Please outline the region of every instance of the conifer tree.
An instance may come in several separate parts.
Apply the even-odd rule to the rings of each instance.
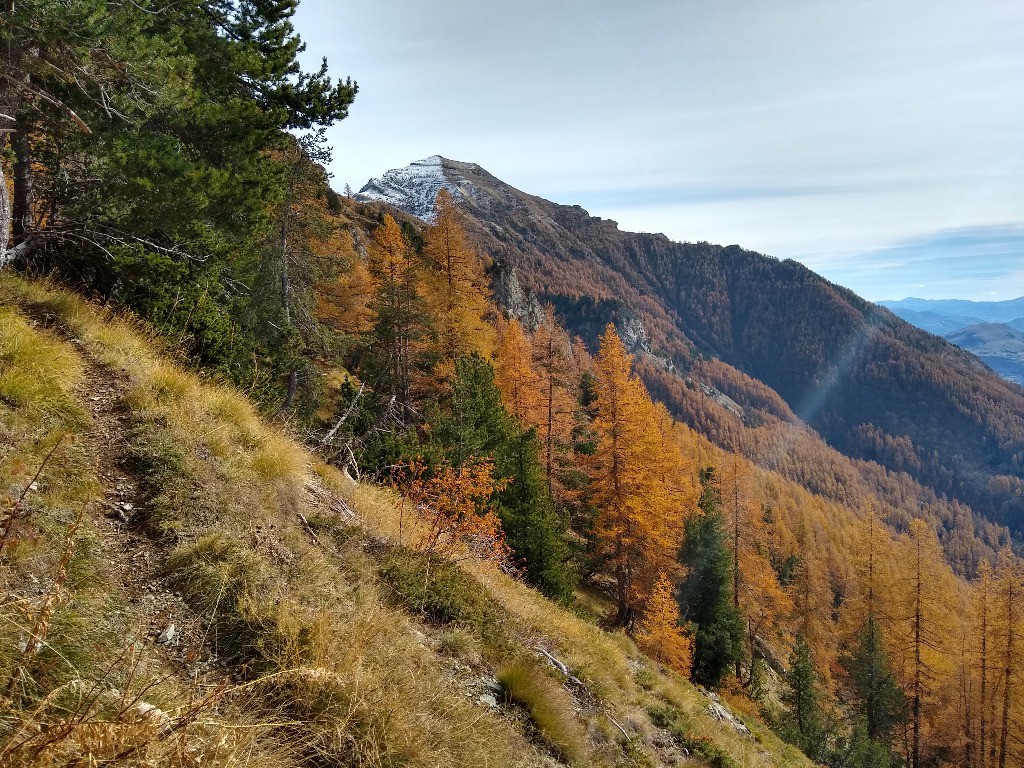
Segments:
[[[538,372],[541,399],[541,414],[537,425],[548,487],[553,498],[559,499],[565,496],[556,465],[560,451],[572,445],[572,434],[575,424],[576,399],[573,382],[577,368],[575,361],[580,356],[573,354],[568,338],[559,326],[553,308],[549,305],[545,310],[544,320],[537,329],[533,339],[534,369]]]
[[[643,648],[654,657],[686,677],[690,677],[692,664],[692,639],[680,624],[679,608],[673,593],[673,585],[667,574],[663,572],[658,577],[644,611],[637,634],[637,638]]]
[[[923,730],[928,709],[937,707],[934,680],[945,678],[949,673],[949,652],[946,646],[951,633],[951,624],[946,613],[946,603],[956,592],[956,585],[943,576],[941,548],[933,530],[922,520],[911,520],[911,556],[906,614],[909,618],[906,632],[912,652],[911,668],[907,676],[909,680],[910,706],[909,712],[911,729],[910,762],[912,768],[921,768],[922,762]]]
[[[1024,591],[1024,584],[1020,563],[1009,550],[1005,549],[999,554],[995,588],[994,632],[996,643],[995,651],[997,667],[995,673],[1001,689],[998,703],[997,720],[993,725],[998,729],[998,743],[992,745],[995,752],[994,765],[1000,768],[1016,764],[1015,758],[1020,754],[1016,751],[1012,732],[1016,727],[1015,707],[1019,704],[1019,672],[1024,654],[1020,635],[1022,614],[1020,604]]]
[[[605,559],[615,581],[616,625],[630,628],[641,613],[659,575],[673,567],[682,535],[683,503],[678,474],[683,470],[677,447],[664,440],[660,426],[662,419],[639,379],[631,373],[631,359],[613,327],[610,323],[602,337],[596,365],[597,381],[596,416],[592,425],[597,438],[590,498],[597,510],[594,528],[598,553]]]
[[[566,600],[575,584],[574,564],[565,536],[565,526],[555,511],[545,485],[539,458],[539,448],[533,428],[523,430],[503,407],[491,365],[478,355],[457,359],[451,395],[443,413],[432,419],[431,440],[445,455],[446,461],[458,467],[486,458],[493,462],[493,475],[500,488],[495,495],[496,509],[516,563],[523,567],[527,580],[552,597]]]
[[[680,586],[678,594],[681,616],[693,626],[694,643],[692,679],[708,687],[715,687],[742,653],[743,635],[742,619],[734,608],[731,593],[731,555],[726,547],[717,481],[713,469],[709,468],[701,473],[702,490],[699,505],[700,511],[686,518],[684,538],[678,558],[686,571],[686,576]]]
[[[476,251],[472,248],[460,221],[460,215],[454,199],[448,191],[442,188],[435,199],[435,222],[425,229],[423,253],[427,267],[426,275],[427,295],[436,326],[438,351],[442,360],[453,361],[458,357],[477,352],[486,357],[490,355],[492,344],[491,329],[484,319],[488,312],[488,290],[482,262]]]
[[[373,331],[373,344],[370,348],[370,362],[376,376],[375,386],[382,392],[386,391],[404,407],[411,406],[411,386],[416,354],[426,334],[426,313],[420,297],[418,268],[398,224],[390,214],[385,214],[384,221],[376,230],[370,249],[369,270],[376,284],[376,296],[369,304],[375,315]]]
[[[802,634],[798,634],[789,661],[789,668],[785,676],[786,689],[781,698],[786,710],[781,719],[782,733],[785,739],[798,747],[812,759],[819,760],[824,756],[825,750],[822,741],[825,729],[825,721],[821,701],[822,696],[817,675],[806,640]]]
[[[519,322],[513,318],[499,325],[499,336],[496,351],[495,379],[502,395],[502,402],[523,428],[535,426],[541,422],[543,411],[540,388],[540,378],[535,371],[532,364],[530,343]]]
[[[885,649],[880,628],[873,612],[870,612],[851,652],[840,659],[849,678],[851,695],[855,704],[856,715],[863,723],[867,738],[879,746],[890,749],[890,741],[895,727],[904,721],[906,712],[905,696],[892,671],[890,661]]]

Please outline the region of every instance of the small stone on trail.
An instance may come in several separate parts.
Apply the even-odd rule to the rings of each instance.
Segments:
[[[478,698],[479,703],[494,708],[498,708],[498,703],[497,699],[494,694],[490,693],[483,693]]]
[[[166,644],[168,645],[173,644],[177,635],[175,624],[171,623],[161,632],[157,638],[156,642],[160,644]]]

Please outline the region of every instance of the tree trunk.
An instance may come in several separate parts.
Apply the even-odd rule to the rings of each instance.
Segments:
[[[1001,725],[998,764],[999,768],[1005,768],[1007,752],[1007,736],[1010,723],[1011,691],[1013,669],[1015,633],[1014,620],[1014,602],[1016,598],[1013,588],[1016,575],[1011,564],[1008,580],[1006,600],[1007,612],[1007,639],[1004,669],[1004,682]]]
[[[12,213],[4,165],[6,142],[3,138],[4,134],[0,134],[0,269],[4,268],[8,261],[7,248],[10,234]]]
[[[18,130],[12,135],[12,144],[15,156],[15,161],[13,170],[14,190],[14,196],[12,210],[12,239],[15,244],[22,242],[32,228],[32,213],[33,185],[31,151],[29,139],[24,126],[19,126]]]
[[[913,741],[912,768],[920,768],[921,750],[921,727],[922,689],[922,657],[921,653],[922,637],[922,604],[921,543],[918,539],[917,546],[915,596],[914,639],[915,669],[913,705],[912,709],[913,723]]]
[[[980,675],[980,729],[979,733],[980,745],[979,755],[980,759],[980,765],[984,768],[988,763],[988,756],[986,746],[986,741],[988,726],[986,715],[988,707],[987,694],[988,659],[987,646],[987,637],[988,629],[987,614],[988,586],[987,581],[982,583],[981,642]]]
[[[288,388],[285,400],[273,416],[284,416],[291,408],[297,391],[298,377],[298,372],[293,370],[289,373],[288,384]]]

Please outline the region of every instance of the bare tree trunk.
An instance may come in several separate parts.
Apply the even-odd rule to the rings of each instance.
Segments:
[[[986,579],[982,584],[981,629],[980,687],[980,729],[979,736],[980,740],[979,763],[984,768],[988,765],[988,757],[986,743],[987,732],[989,727],[986,718],[988,703],[987,699],[988,651],[987,647],[988,621],[987,611],[988,605],[988,583]]]
[[[916,552],[914,638],[915,670],[913,703],[912,707],[913,739],[912,768],[920,768],[921,762],[921,726],[923,681],[922,679],[922,597],[921,550],[921,541],[918,539]]]
[[[0,133],[0,269],[4,268],[8,262],[7,249],[11,226],[11,206],[4,167],[4,157],[6,141]]]
[[[15,161],[13,170],[14,188],[14,196],[12,210],[12,237],[15,244],[20,243],[32,228],[32,213],[33,185],[31,151],[29,139],[24,126],[19,126],[18,130],[12,134],[12,144],[15,156]]]
[[[1014,581],[1016,577],[1011,564],[1008,579],[1006,599],[1007,615],[1007,639],[1003,673],[1004,680],[1000,738],[998,758],[998,768],[1005,768],[1007,752],[1007,736],[1010,723],[1011,697],[1011,692],[1014,656],[1015,633],[1014,618],[1014,602],[1017,598],[1014,593]]]

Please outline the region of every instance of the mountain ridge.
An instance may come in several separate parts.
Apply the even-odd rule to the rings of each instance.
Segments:
[[[650,350],[632,350],[667,362],[643,373],[676,415],[695,425],[682,393],[688,377],[708,378],[708,370],[728,385],[715,387],[745,407],[748,420],[793,413],[814,428],[831,446],[853,458],[878,461],[893,471],[906,472],[938,494],[968,503],[986,518],[1024,531],[1024,503],[1018,490],[1024,485],[1024,393],[998,377],[969,353],[904,322],[892,313],[823,278],[795,261],[778,259],[734,246],[672,241],[666,235],[622,232],[615,221],[590,216],[582,207],[556,204],[507,185],[475,164],[439,159],[436,169],[457,192],[470,231],[483,251],[516,271],[519,281],[543,303],[552,303],[561,322],[591,346],[606,323],[635,315],[643,326]],[[728,445],[735,429],[718,422],[718,444]],[[1009,491],[994,491],[996,477],[1009,478]],[[881,447],[895,440],[900,449]]]

